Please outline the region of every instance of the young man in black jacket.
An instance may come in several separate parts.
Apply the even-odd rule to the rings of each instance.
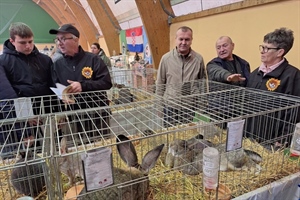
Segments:
[[[34,36],[32,31],[29,26],[20,22],[12,23],[9,29],[10,38],[4,42],[4,46],[3,53],[0,57],[0,111],[1,109],[0,120],[17,117],[15,111],[14,103],[13,99],[21,97],[37,97],[32,100],[33,114],[38,115],[47,112],[51,112],[51,107],[46,104],[50,101],[44,101],[44,106],[45,110],[38,109],[40,106],[41,98],[36,96],[40,96],[53,94],[49,87],[52,86],[51,75],[50,77],[52,61],[50,57],[39,52],[34,43]],[[35,120],[30,120],[30,123],[20,122],[13,125],[1,124],[0,133],[0,153],[2,158],[11,157],[13,156],[13,152],[18,146],[20,141],[24,140],[25,147],[29,139],[30,147],[33,143],[33,139],[37,137],[37,132],[33,125],[37,123]]]

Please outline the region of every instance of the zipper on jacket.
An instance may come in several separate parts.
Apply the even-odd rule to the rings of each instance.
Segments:
[[[75,73],[75,66],[73,66],[73,70]]]
[[[181,56],[182,62],[182,83],[184,80],[184,58],[185,57]]]

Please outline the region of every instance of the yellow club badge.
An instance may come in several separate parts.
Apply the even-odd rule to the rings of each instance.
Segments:
[[[92,77],[93,71],[91,67],[84,67],[82,70],[82,74],[85,78],[90,79]]]
[[[267,87],[269,91],[273,91],[277,89],[280,84],[281,81],[277,79],[273,78],[271,78],[267,81],[266,86]]]

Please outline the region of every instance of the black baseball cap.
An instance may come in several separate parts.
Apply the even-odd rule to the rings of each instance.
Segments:
[[[80,34],[76,27],[72,26],[74,25],[69,24],[65,24],[63,25],[57,29],[50,29],[49,32],[51,34],[56,34],[60,32],[63,33],[70,33],[79,38]]]

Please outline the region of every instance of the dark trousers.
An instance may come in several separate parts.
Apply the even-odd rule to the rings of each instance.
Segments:
[[[194,112],[188,109],[183,108],[179,108],[179,109],[171,107],[165,106],[164,109],[164,127],[169,127],[182,124],[191,123],[193,120],[194,116]]]

